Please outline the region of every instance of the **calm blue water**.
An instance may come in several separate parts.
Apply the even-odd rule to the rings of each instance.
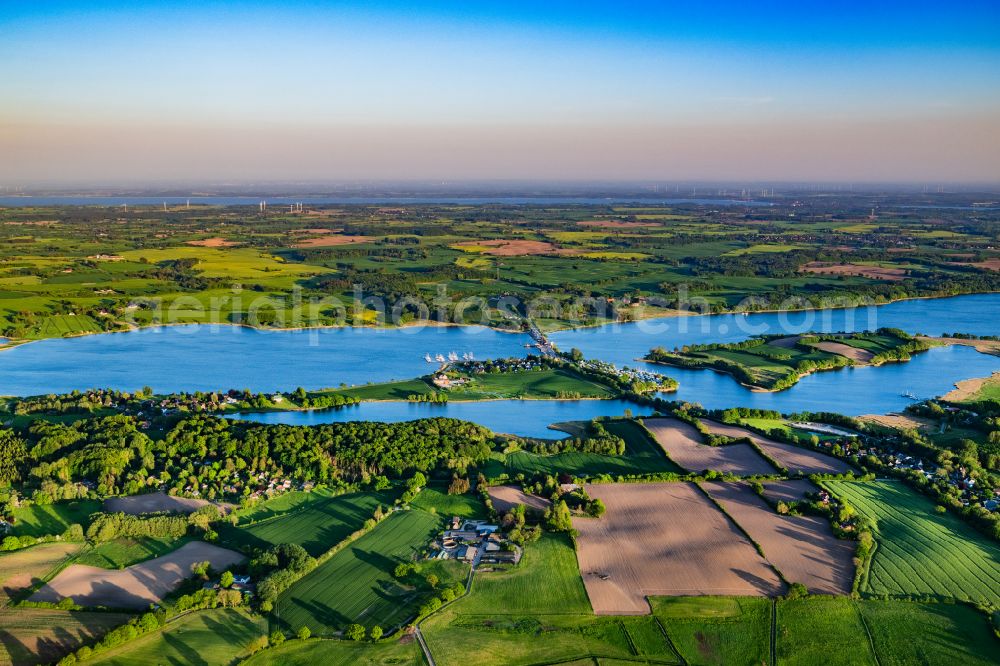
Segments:
[[[255,391],[289,390],[302,386],[309,389],[414,378],[436,367],[425,362],[425,353],[472,352],[479,358],[525,355],[526,335],[501,333],[483,328],[333,329],[302,331],[264,331],[226,326],[184,326],[66,339],[47,340],[0,352],[0,395],[29,395],[98,387],[132,390],[148,385],[161,392],[248,388]],[[587,356],[630,366],[647,365],[635,360],[657,344],[668,347],[693,342],[730,341],[761,333],[858,330],[889,326],[932,334],[956,331],[1000,335],[1000,294],[905,302],[855,310],[673,318],[558,333],[551,337],[563,350],[578,346]],[[674,397],[713,407],[750,406],[784,411],[827,410],[853,415],[901,410],[909,401],[900,394],[908,391],[923,399],[947,392],[957,380],[987,375],[1000,369],[1000,359],[963,347],[947,347],[918,355],[908,363],[816,373],[786,392],[753,394],[726,375],[658,366],[648,366],[678,379],[682,385]],[[565,402],[514,401],[510,402],[452,403],[446,406],[370,403],[342,412],[267,414],[260,418],[307,424],[314,419],[403,419],[429,412],[475,420],[503,432],[540,433],[553,421],[591,418],[609,409],[620,414],[621,405],[593,401]]]
[[[895,327],[909,332],[931,335],[958,332],[980,335],[1000,335],[1000,294],[978,294],[948,298],[901,301],[881,306],[831,310],[750,314],[746,316],[734,314],[663,318],[554,333],[548,337],[561,349],[580,348],[587,357],[598,358],[621,365],[631,365],[655,346],[670,348],[693,343],[732,342],[756,335],[781,333],[792,334],[814,331],[829,332],[871,330],[883,327]]]
[[[619,400],[592,400],[570,401],[542,400],[502,400],[483,402],[453,402],[446,405],[434,405],[423,403],[391,402],[371,402],[338,409],[300,412],[275,412],[243,414],[233,418],[269,424],[308,425],[354,421],[370,421],[397,422],[439,416],[445,416],[475,422],[497,432],[523,436],[554,439],[569,436],[549,428],[552,423],[575,420],[588,420],[598,416],[622,416],[628,408],[635,416],[652,414],[650,409]]]
[[[526,335],[502,333],[483,327],[417,327],[397,329],[319,329],[300,331],[264,331],[232,326],[201,326],[193,325],[143,329],[135,332],[105,334],[66,339],[43,340],[0,352],[0,395],[27,395],[68,392],[74,389],[105,387],[133,391],[147,385],[159,392],[204,391],[246,387],[254,391],[292,390],[298,387],[317,388],[401,380],[423,375],[438,366],[425,362],[424,354],[473,353],[479,359],[525,355]]]
[[[831,411],[853,416],[872,413],[886,413],[903,409],[913,401],[901,394],[909,392],[921,399],[936,397],[951,390],[957,381],[974,377],[983,377],[1000,370],[1000,357],[982,354],[969,347],[952,346],[933,349],[914,356],[909,362],[889,364],[878,367],[861,367],[815,373],[803,378],[791,389],[774,393],[753,392],[740,385],[731,376],[711,371],[686,370],[667,366],[651,366],[681,382],[678,391],[663,397],[699,403],[710,409],[740,406],[776,410],[785,413],[804,411]]]

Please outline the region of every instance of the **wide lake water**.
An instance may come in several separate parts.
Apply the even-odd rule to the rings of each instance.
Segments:
[[[335,409],[313,411],[273,412],[242,414],[232,418],[270,424],[311,425],[352,421],[369,421],[396,422],[440,416],[472,421],[497,432],[523,436],[554,439],[569,436],[565,433],[548,428],[550,424],[567,421],[591,419],[600,416],[622,416],[628,409],[636,416],[652,414],[652,410],[621,400],[497,400],[474,402],[452,402],[445,405],[401,402],[371,402]]]
[[[414,327],[394,329],[338,328],[289,331],[267,331],[234,326],[183,325],[71,338],[47,339],[0,352],[0,395],[30,395],[102,387],[133,391],[148,385],[158,392],[207,391],[235,388],[256,391],[293,390],[300,386],[311,389],[411,379],[437,368],[439,364],[426,362],[425,355],[472,354],[478,359],[526,355],[528,335],[504,333],[483,327]]]
[[[37,342],[0,352],[0,395],[30,395],[99,387],[132,390],[148,385],[161,392],[248,388],[255,391],[291,390],[299,386],[309,389],[414,378],[437,367],[425,361],[425,354],[472,353],[478,359],[525,355],[528,336],[475,327],[419,327],[400,329],[329,329],[298,331],[264,331],[228,326],[180,326]],[[816,373],[789,390],[777,393],[753,393],[727,375],[644,364],[636,360],[653,347],[739,340],[755,334],[864,330],[887,326],[933,335],[958,331],[983,335],[1000,335],[1000,293],[896,302],[885,306],[839,310],[666,318],[556,333],[550,337],[561,349],[580,348],[586,356],[632,367],[647,366],[680,380],[680,390],[671,396],[711,407],[746,406],[775,409],[785,412],[828,410],[852,415],[900,410],[910,402],[904,392],[924,399],[947,392],[956,381],[1000,371],[1000,359],[963,347],[936,348],[916,356],[908,363]],[[431,413],[476,421],[505,432],[539,435],[553,421],[586,419],[606,413],[620,414],[624,407],[612,401],[500,401],[436,406],[401,403],[367,403],[344,411],[270,413],[253,418],[303,424],[359,419],[402,420]]]

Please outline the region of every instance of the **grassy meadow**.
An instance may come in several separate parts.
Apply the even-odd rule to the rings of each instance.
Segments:
[[[108,569],[121,569],[143,561],[166,555],[192,540],[189,536],[178,539],[151,537],[138,537],[136,538],[120,538],[94,545],[83,550],[74,560],[74,564],[78,564]]]
[[[875,551],[868,574],[863,580],[861,591],[867,594],[898,596],[925,595],[1000,605],[1000,546],[950,514],[936,512],[934,503],[897,481],[878,481],[867,483],[840,481],[826,481],[822,484],[832,493],[852,506],[861,514],[874,522]]]
[[[137,664],[202,664],[223,666],[237,662],[240,658],[248,655],[247,649],[251,641],[267,633],[267,623],[265,619],[239,609],[214,609],[193,612],[173,620],[164,628],[107,651],[86,663],[105,666],[125,666]]]
[[[281,626],[294,632],[302,626],[309,626],[315,636],[330,635],[355,622],[369,626],[379,625],[388,630],[414,615],[418,606],[431,595],[431,591],[408,586],[396,580],[392,575],[397,564],[413,560],[443,525],[443,517],[420,509],[412,509],[393,513],[372,530],[335,554],[280,595],[273,618]],[[463,580],[465,566],[455,562],[448,562],[456,568],[443,568],[439,577],[445,586],[451,580]]]
[[[295,543],[301,545],[313,556],[317,556],[328,550],[361,527],[365,521],[371,518],[380,505],[385,510],[391,508],[399,493],[396,489],[380,492],[362,492],[331,496],[320,495],[316,498],[291,505],[289,509],[272,517],[264,517],[251,524],[247,515],[241,516],[241,524],[235,527],[219,526],[220,545],[264,548],[283,543]],[[259,511],[248,515],[260,516],[265,514]]]

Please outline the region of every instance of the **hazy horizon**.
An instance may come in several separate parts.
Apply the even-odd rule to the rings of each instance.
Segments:
[[[317,3],[118,2],[101,0],[82,8],[71,2],[39,2],[7,7],[0,19],[0,58],[6,64],[0,118],[0,185],[157,182],[468,180],[565,181],[728,181],[1000,183],[1000,7],[990,3],[842,3],[835,7],[804,7],[791,2],[683,4],[506,3],[496,7],[435,2]]]

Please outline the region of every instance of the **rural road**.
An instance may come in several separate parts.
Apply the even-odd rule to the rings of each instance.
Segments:
[[[424,654],[429,666],[437,666],[423,636],[419,626],[415,626],[415,634]]]

